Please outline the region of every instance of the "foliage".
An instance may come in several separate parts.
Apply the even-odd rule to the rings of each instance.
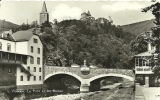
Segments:
[[[63,66],[69,66],[73,63],[77,64],[82,65],[85,58],[87,61],[87,65],[91,65],[92,64],[99,67],[112,68],[130,68],[134,65],[130,65],[129,61],[130,57],[129,44],[131,40],[135,37],[134,35],[127,32],[125,32],[120,28],[115,26],[108,22],[103,23],[103,24],[96,20],[95,21],[91,20],[84,21],[76,20],[65,20],[55,25],[57,30],[59,31],[54,31],[55,28],[45,27],[43,28],[44,32],[45,33],[41,36],[44,47],[44,60],[46,60],[49,56],[53,58],[58,58],[62,60],[60,61],[64,61]]]
[[[43,23],[42,22],[41,28],[41,32],[43,32],[45,27],[47,27],[51,28],[51,24],[47,21]]]
[[[145,40],[143,35],[141,34],[139,34],[136,39],[131,41],[130,47],[131,51],[133,54],[137,54],[147,51],[147,42]]]
[[[28,30],[30,27],[30,25],[22,23],[24,24],[20,25],[19,30]]]
[[[144,33],[146,31],[151,31],[151,29],[154,25],[153,21],[155,20],[153,19],[149,20],[148,20],[134,23],[126,25],[120,26],[124,31],[129,32],[135,35],[139,35],[140,33]]]
[[[8,21],[2,20],[0,20],[0,33],[2,31],[6,31],[12,29],[13,32],[16,31],[19,26],[19,25],[12,23]]]
[[[150,40],[152,40],[149,42],[151,42],[153,46],[155,46],[156,49],[154,54],[153,57],[155,58],[151,59],[155,62],[153,66],[157,66],[155,67],[159,66],[160,63],[159,63],[157,63],[157,60],[160,56],[159,52],[160,54],[160,48],[159,50],[160,44],[159,45],[160,41],[160,28],[159,30],[160,26],[159,27],[160,23],[160,19],[159,21],[160,14],[159,9],[160,11],[160,3],[158,2],[154,4],[143,9],[142,12],[146,12],[150,10],[151,12],[152,10],[152,13],[155,17],[154,23],[156,26],[152,28],[152,36]],[[159,60],[158,61],[159,62],[160,62],[160,60]],[[157,71],[155,70],[154,70],[155,72]],[[155,56],[156,55],[158,56]]]

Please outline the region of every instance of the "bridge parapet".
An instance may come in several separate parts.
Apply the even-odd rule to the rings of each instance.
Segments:
[[[45,66],[45,73],[44,75],[45,77],[51,74],[55,74],[60,72],[66,74],[64,73],[68,74],[66,73],[71,73],[73,76],[76,75],[82,78],[83,79],[87,79],[98,76],[98,75],[107,74],[119,74],[128,76],[133,77],[134,77],[134,74],[132,70],[126,69],[114,69],[98,68],[92,68],[90,69],[90,73],[88,75],[84,75],[81,73],[81,69],[78,67],[65,67],[49,66]]]

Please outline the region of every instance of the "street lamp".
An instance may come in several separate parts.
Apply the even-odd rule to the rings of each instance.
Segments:
[[[84,60],[84,64],[85,65],[81,66],[81,73],[84,75],[88,75],[90,73],[90,69],[87,65],[86,67],[86,60]]]

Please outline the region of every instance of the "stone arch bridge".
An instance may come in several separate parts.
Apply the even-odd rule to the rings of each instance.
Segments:
[[[88,75],[84,75],[81,73],[81,69],[78,67],[65,67],[49,66],[45,66],[44,73],[44,81],[48,79],[49,77],[60,74],[66,74],[74,77],[80,81],[81,83],[80,92],[88,92],[89,90],[90,83],[95,80],[101,78],[109,76],[113,76],[120,77],[127,79],[131,81],[134,81],[134,78],[135,76],[132,70],[128,69],[114,69],[98,68],[92,68],[90,69],[90,73]]]

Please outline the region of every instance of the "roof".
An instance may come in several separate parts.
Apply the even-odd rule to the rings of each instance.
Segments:
[[[0,32],[0,39],[11,40],[9,41],[14,41],[14,39],[11,34],[12,34],[12,31],[10,30],[8,31],[6,31]]]
[[[26,41],[30,39],[33,35],[33,34],[32,30],[28,30],[24,31],[17,31],[16,33],[12,34],[12,35],[16,42],[17,41]]]
[[[41,13],[47,13],[47,10],[45,1],[44,1]]]
[[[135,55],[136,57],[145,56],[152,56],[155,51],[156,50],[152,50],[145,52]]]

